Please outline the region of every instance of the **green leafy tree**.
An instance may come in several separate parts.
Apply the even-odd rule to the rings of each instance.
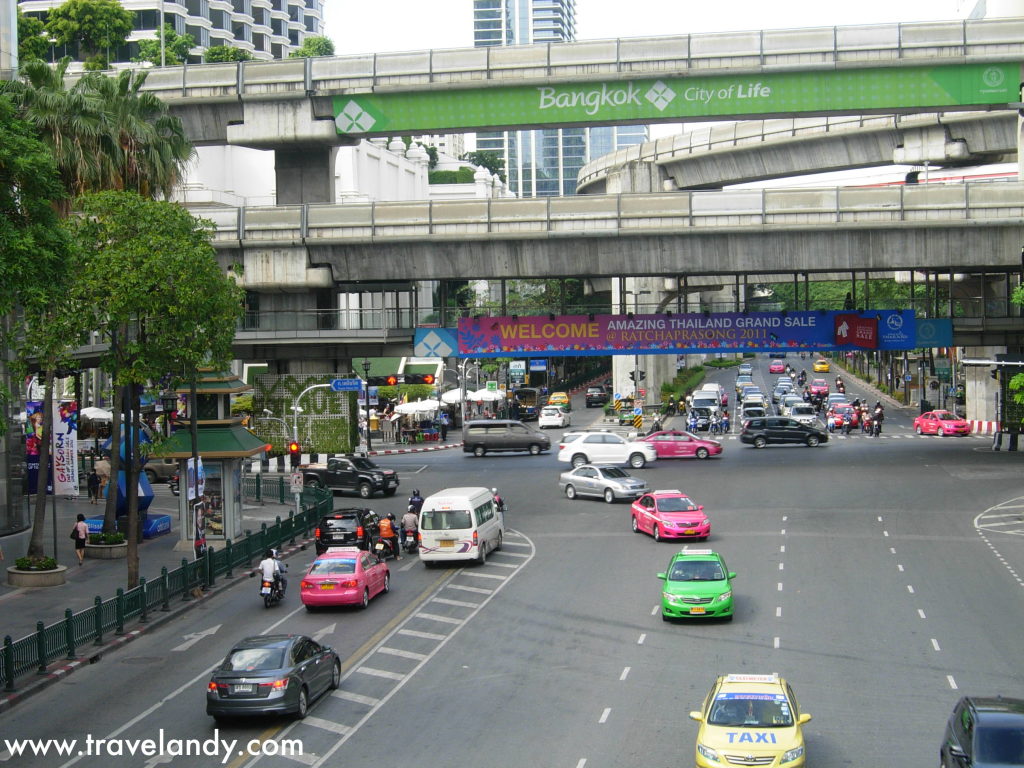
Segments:
[[[17,12],[18,48],[19,65],[29,61],[45,60],[50,48],[49,38],[45,31],[45,24],[36,17],[23,14],[19,8]]]
[[[167,66],[180,65],[188,59],[189,52],[195,45],[195,38],[192,34],[178,35],[171,24],[164,24],[163,60]],[[161,66],[161,45],[158,31],[155,39],[146,39],[138,41],[139,55],[132,58],[133,62],[149,62],[157,66]]]
[[[477,150],[476,151],[465,153],[460,159],[485,168],[493,174],[497,174],[502,181],[506,182],[505,168],[504,159],[493,151]]]
[[[114,0],[67,0],[63,4],[50,11],[45,24],[46,30],[59,46],[77,44],[86,69],[98,70],[107,68],[107,52],[123,44],[133,28],[135,14]]]
[[[249,51],[231,46],[220,45],[207,48],[204,55],[204,61],[207,63],[216,63],[246,61],[253,60],[253,56]]]
[[[333,43],[329,38],[321,36],[312,36],[305,38],[302,46],[289,54],[289,58],[299,58],[312,57],[331,56],[335,55],[335,48]]]
[[[131,400],[131,412],[139,414],[139,390],[171,373],[180,381],[192,375],[200,364],[223,366],[230,360],[235,328],[242,311],[242,289],[218,264],[210,239],[212,224],[195,219],[185,208],[173,203],[152,200],[130,191],[109,191],[84,196],[79,207],[83,215],[72,222],[82,256],[76,271],[75,292],[83,304],[95,308],[89,321],[109,350],[101,356],[100,367],[111,375],[114,385],[114,413],[120,413],[126,393]],[[131,451],[134,461],[125,468],[128,511],[128,587],[137,586],[139,573],[137,477],[140,471],[139,451]],[[120,445],[119,419],[114,420],[113,446]]]

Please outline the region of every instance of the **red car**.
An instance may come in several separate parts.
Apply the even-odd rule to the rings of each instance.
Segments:
[[[951,435],[966,435],[970,433],[970,428],[968,422],[952,413],[944,410],[937,410],[924,413],[915,418],[913,426],[918,435],[933,434],[940,436]]]
[[[826,380],[821,378],[811,380],[809,387],[810,394],[826,396],[829,394],[829,386]]]
[[[842,428],[845,423],[849,423],[851,428],[860,428],[860,411],[849,404],[843,403],[838,403],[833,406],[828,415],[837,429]]]
[[[310,612],[319,607],[343,605],[359,605],[366,609],[371,597],[390,591],[390,575],[388,567],[373,554],[355,547],[331,547],[316,558],[301,581],[300,600]]]
[[[782,361],[778,360],[773,360],[770,364],[768,369],[770,374],[777,374],[784,373],[786,369],[785,365]]]
[[[641,439],[641,441],[651,444],[655,449],[659,459],[666,458],[693,457],[704,459],[721,454],[723,449],[722,444],[717,441],[703,438],[685,431],[667,430],[651,434]]]
[[[703,511],[703,506],[695,504],[689,497],[677,490],[658,490],[641,496],[631,506],[632,530],[636,533],[645,532],[651,534],[656,541],[684,539],[707,539],[711,531],[711,523]]]

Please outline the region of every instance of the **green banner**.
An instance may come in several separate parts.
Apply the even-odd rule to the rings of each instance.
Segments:
[[[336,126],[340,134],[391,135],[401,133],[570,125],[659,122],[773,114],[816,113],[857,114],[871,111],[922,110],[1002,104],[1019,101],[1017,63],[955,65],[936,67],[899,67],[739,75],[675,77],[564,83],[548,85],[508,86],[335,96],[333,102]]]

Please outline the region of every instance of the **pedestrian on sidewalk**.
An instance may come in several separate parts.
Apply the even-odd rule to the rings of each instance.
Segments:
[[[88,528],[84,514],[79,513],[71,535],[75,542],[75,550],[80,567],[83,563],[86,543],[88,539]]]
[[[104,498],[106,487],[110,480],[111,466],[108,459],[103,458],[94,463],[94,471],[98,474],[100,482],[98,492],[100,498]]]
[[[446,411],[442,411],[440,418],[440,433],[442,442],[446,441],[448,431],[450,424],[450,417]]]
[[[98,504],[100,482],[100,478],[94,467],[88,474],[87,479],[88,496],[91,504]]]

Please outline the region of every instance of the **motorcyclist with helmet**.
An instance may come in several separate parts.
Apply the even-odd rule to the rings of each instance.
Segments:
[[[380,539],[387,542],[392,554],[395,556],[396,560],[401,560],[398,537],[395,527],[395,515],[388,512],[387,516],[381,519],[379,526]]]

